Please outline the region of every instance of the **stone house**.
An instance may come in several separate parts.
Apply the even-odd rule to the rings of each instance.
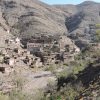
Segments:
[[[16,43],[19,44],[20,44],[20,39],[17,37],[15,40]]]
[[[14,58],[10,58],[9,61],[9,66],[12,67],[13,67],[15,63],[15,59]]]
[[[67,63],[71,61],[74,61],[74,56],[69,54],[70,55],[66,54],[64,56],[64,63]]]
[[[0,56],[0,63],[2,63],[4,58],[3,56]]]
[[[5,73],[5,66],[4,68],[1,64],[0,67],[0,71],[1,73]]]
[[[80,52],[80,48],[76,47],[75,48],[75,53],[79,53]]]
[[[0,65],[0,71],[1,73],[5,73],[7,75],[11,75],[9,74],[15,70],[10,67],[6,65]]]
[[[41,52],[42,48],[42,47],[41,43],[27,43],[27,50],[31,52],[31,53],[40,52]]]
[[[43,65],[43,63],[42,63],[40,58],[39,57],[36,61],[35,66],[38,67],[42,67]]]

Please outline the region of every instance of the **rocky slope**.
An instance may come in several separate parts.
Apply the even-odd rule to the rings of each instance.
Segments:
[[[50,96],[50,98],[51,98],[55,100],[57,100],[59,97],[59,100],[99,100],[100,98],[100,56],[99,51],[100,53],[100,47],[98,43],[98,48],[97,50],[97,46],[92,46],[82,51],[81,54],[77,56],[75,61],[70,67],[74,66],[75,70],[73,68],[73,72],[70,72],[72,73],[65,75],[64,72],[67,73],[67,70],[70,71],[70,70],[67,69],[66,72],[65,70],[61,72],[64,74],[63,76],[62,74],[61,76],[57,78],[57,85],[51,88],[49,87],[48,86],[47,97],[49,92]],[[76,69],[76,68],[76,66],[80,66],[80,67]],[[78,64],[75,65],[75,63],[77,63],[78,61]],[[81,62],[80,60],[81,58]],[[83,65],[82,63],[83,61]],[[81,68],[83,69],[80,69]]]
[[[0,3],[0,8],[1,22],[2,20],[1,24],[1,28],[3,25],[5,29],[10,29],[13,34],[17,34],[17,35],[19,34],[21,36],[33,35],[35,33],[52,34],[64,34],[62,33],[67,32],[67,30],[64,23],[65,23],[65,16],[69,15],[68,14],[59,9],[50,6],[37,0],[27,0],[29,1],[25,0],[22,1],[18,0],[1,0]]]
[[[55,34],[61,34],[70,32],[73,33],[84,33],[84,30],[89,27],[89,24],[95,24],[100,23],[100,5],[99,3],[91,2],[86,1],[81,4],[77,5],[52,5],[54,6],[48,5],[38,0],[22,0],[24,1],[16,0],[1,0],[0,3],[0,27],[3,28],[4,31],[10,30],[12,34],[17,35],[22,37],[25,36],[30,36],[36,33],[50,34],[54,35]]]
[[[91,25],[95,25],[100,23],[100,4],[92,1],[86,1],[82,3],[77,5],[55,5],[55,7],[60,9],[65,12],[71,13],[70,16],[71,17],[67,17],[65,23],[66,27],[67,27],[68,31],[72,37],[72,35],[79,37],[81,37],[81,40],[90,40],[90,42],[93,38],[93,34],[95,30],[92,29],[92,32],[91,29]]]
[[[82,28],[85,28],[89,26],[89,24],[95,24],[100,23],[100,4],[92,1],[86,1],[82,3],[77,5],[56,5],[54,6],[60,9],[65,12],[69,13],[72,15],[70,17],[66,19],[66,24],[69,29],[70,27],[69,31],[71,32],[77,30],[75,29],[73,30],[71,30],[71,28],[74,29],[72,28],[78,26],[78,28],[77,29],[82,30]],[[76,20],[81,20],[81,23],[77,23]],[[73,26],[70,26],[71,23]],[[85,16],[80,16],[83,15]]]

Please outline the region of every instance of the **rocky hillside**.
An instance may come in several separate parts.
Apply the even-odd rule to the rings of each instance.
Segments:
[[[81,39],[87,40],[91,40],[93,37],[94,30],[93,32],[93,29],[91,33],[91,25],[95,25],[100,23],[100,4],[92,1],[86,1],[82,3],[77,5],[55,5],[55,7],[60,9],[65,12],[70,13],[70,17],[67,17],[65,22],[66,28],[67,26],[68,32],[72,35],[70,36],[74,35],[74,36],[76,35],[78,37],[84,37]],[[90,35],[91,34],[93,35]]]
[[[23,1],[17,0],[1,0],[0,3],[0,28],[2,28],[4,32],[5,31],[10,30],[12,34],[17,35],[21,37],[26,36],[30,36],[36,33],[50,34],[54,35],[55,34],[61,34],[70,32],[71,33],[84,33],[84,30],[88,28],[89,26],[89,24],[96,24],[100,22],[100,4],[93,2],[83,2],[82,4],[76,5],[52,5],[54,6],[48,5],[38,0],[21,0]]]
[[[73,67],[73,70],[69,75],[67,71],[71,71],[67,69],[67,70],[62,71],[62,73],[60,73],[60,77],[58,76],[57,84],[53,87],[52,85],[52,89],[49,85],[48,89],[47,94],[47,97],[49,92],[50,96],[50,99],[48,100],[52,99],[56,100],[60,99],[58,100],[99,100],[100,98],[100,53],[99,55],[100,49],[100,44],[97,45],[99,46],[95,45],[96,46],[91,45],[91,46],[83,50],[80,55],[76,56],[75,62],[71,62],[71,66],[70,67],[74,66]],[[98,46],[98,50],[97,48]],[[66,73],[68,74],[65,74]]]
[[[27,36],[32,35],[36,33],[51,34],[64,34],[62,33],[67,32],[67,30],[65,26],[65,18],[68,14],[61,10],[54,7],[48,5],[44,3],[37,0],[21,0],[23,1],[17,0],[1,0],[0,3],[0,13],[1,27],[6,30],[9,29],[14,34],[16,34],[20,36]]]

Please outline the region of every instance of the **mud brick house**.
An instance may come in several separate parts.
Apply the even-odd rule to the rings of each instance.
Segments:
[[[27,50],[33,53],[37,52],[41,52],[42,50],[42,44],[40,43],[27,43]]]
[[[52,44],[53,40],[51,37],[47,37],[47,36],[42,35],[40,36],[34,36],[31,38],[27,40],[27,50],[34,53],[37,52],[43,52],[43,50],[46,51],[47,49],[51,49],[49,48],[51,47],[53,43]]]
[[[36,56],[41,58],[42,62],[45,64],[47,63],[48,64],[52,62],[52,61],[57,62],[61,62],[61,61],[63,62],[67,60],[65,59],[69,60],[67,58],[71,57],[70,56],[66,56],[66,54],[70,53],[68,52],[72,53],[73,51],[73,56],[75,52],[79,52],[80,50],[76,47],[75,47],[73,42],[64,35],[62,36],[46,36],[42,35],[40,36],[34,36],[31,38],[27,40],[27,49],[28,51]],[[72,55],[71,58],[73,58]]]

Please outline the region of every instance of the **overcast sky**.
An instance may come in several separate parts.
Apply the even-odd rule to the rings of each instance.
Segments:
[[[39,0],[49,4],[78,4],[84,1],[88,1],[86,0]],[[90,1],[100,2],[100,0],[87,0]]]

